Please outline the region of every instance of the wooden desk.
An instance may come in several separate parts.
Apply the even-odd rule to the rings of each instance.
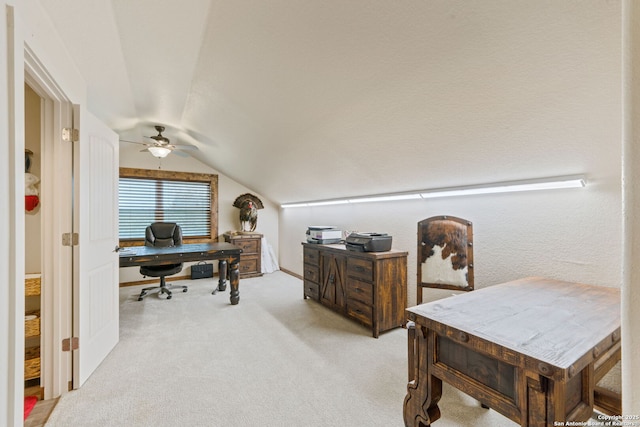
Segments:
[[[230,302],[234,305],[239,303],[239,267],[241,248],[229,243],[196,243],[164,248],[143,246],[135,246],[123,248],[119,256],[119,266],[124,267],[148,265],[157,265],[206,260],[219,260],[219,282],[217,290],[224,291],[226,287],[227,268],[231,287],[230,294]]]
[[[557,281],[541,278],[527,278],[420,305],[407,310],[409,319],[416,324],[409,331],[409,382],[404,403],[405,426],[428,426],[440,417],[439,402],[443,380],[523,426],[553,426],[555,421],[586,421],[593,413],[595,383],[620,359],[620,289]]]

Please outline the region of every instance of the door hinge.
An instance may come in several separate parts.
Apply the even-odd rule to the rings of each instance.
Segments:
[[[65,246],[77,246],[79,242],[79,237],[78,233],[63,233],[62,236],[62,245]]]
[[[62,137],[63,141],[68,142],[75,142],[79,141],[79,133],[78,129],[68,128],[63,128],[62,131]]]
[[[79,338],[77,337],[70,337],[72,338],[67,338],[62,340],[62,351],[68,351],[77,350],[79,347]]]

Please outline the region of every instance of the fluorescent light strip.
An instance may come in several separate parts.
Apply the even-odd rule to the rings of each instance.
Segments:
[[[332,205],[345,204],[349,203],[349,200],[345,199],[339,199],[335,200],[329,200],[325,201],[311,202],[307,203],[307,206],[311,206]]]
[[[421,195],[418,193],[412,193],[410,194],[396,194],[390,195],[372,196],[349,199],[348,200],[349,203],[362,203],[369,202],[392,201],[403,200],[416,199],[420,199]]]
[[[391,201],[434,198],[499,193],[572,188],[581,188],[586,186],[586,179],[582,176],[566,176],[560,177],[534,180],[505,182],[478,186],[455,187],[440,189],[423,190],[410,193],[400,193],[366,196],[354,198],[325,200],[308,202],[285,204],[281,205],[282,208],[306,207],[330,205],[372,202]]]
[[[523,181],[493,184],[488,186],[480,186],[434,190],[428,190],[421,193],[421,198],[431,198],[448,197],[464,195],[473,195],[512,192],[517,192],[541,190],[584,187],[587,183],[583,177],[567,177],[565,178],[556,178],[551,180]]]

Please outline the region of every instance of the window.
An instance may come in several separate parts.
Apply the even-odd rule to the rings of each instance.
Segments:
[[[146,227],[153,222],[159,221],[176,222],[181,226],[184,240],[190,242],[217,240],[217,175],[121,168],[119,186],[119,240],[135,244],[143,242]]]

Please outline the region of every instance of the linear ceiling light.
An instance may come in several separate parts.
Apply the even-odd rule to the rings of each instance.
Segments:
[[[580,188],[586,186],[586,179],[582,176],[565,176],[550,178],[533,180],[505,182],[473,186],[465,186],[437,189],[424,190],[408,193],[398,193],[367,196],[353,198],[325,200],[306,202],[285,204],[281,205],[282,208],[305,207],[342,204],[353,203],[358,203],[432,198],[499,193],[572,188]]]
[[[585,179],[580,176],[572,176],[570,177],[551,178],[547,180],[539,180],[519,181],[499,183],[482,186],[456,187],[455,188],[427,190],[420,193],[422,198],[429,198],[448,197],[464,195],[472,195],[498,193],[556,189],[585,187],[586,183]]]
[[[370,196],[355,198],[348,199],[348,203],[362,203],[369,202],[392,201],[404,200],[415,199],[420,199],[421,195],[417,193],[408,193],[406,194],[394,194],[390,195]]]
[[[334,200],[328,200],[324,201],[310,202],[306,203],[307,206],[312,206],[331,205],[344,204],[349,203],[349,200],[345,199],[338,199]]]

